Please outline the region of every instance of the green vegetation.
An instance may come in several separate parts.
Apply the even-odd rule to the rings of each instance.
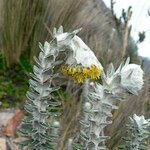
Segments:
[[[21,58],[20,64],[14,65],[10,67],[4,68],[5,67],[1,67],[5,65],[4,63],[3,65],[2,54],[0,60],[1,64],[0,73],[0,101],[1,103],[0,108],[3,108],[14,107],[18,105],[21,106],[22,102],[24,102],[25,98],[25,94],[28,88],[28,81],[27,83],[28,78],[28,74],[25,74],[31,70],[31,66],[28,61],[27,58]]]
[[[21,55],[24,53],[29,57],[29,60],[36,52],[36,48],[37,43],[40,39],[43,32],[43,20],[44,14],[46,10],[46,3],[41,0],[34,1],[30,1],[18,0],[20,1],[15,0],[12,0],[8,1],[3,1],[1,5],[3,6],[3,10],[0,10],[2,14],[1,31],[0,35],[1,39],[2,49],[1,49],[5,57],[7,66],[11,66],[13,64],[19,63]]]

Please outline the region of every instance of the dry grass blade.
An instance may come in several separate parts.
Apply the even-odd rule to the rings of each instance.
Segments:
[[[6,59],[7,65],[10,66],[11,64],[18,63],[20,59],[21,54],[25,52],[25,53],[31,57],[32,57],[37,47],[37,43],[40,39],[44,28],[43,23],[43,17],[45,12],[45,8],[47,7],[46,3],[41,0],[32,1],[28,1],[20,0],[19,1],[15,0],[10,0],[12,1],[3,1],[3,9],[1,9],[3,18],[2,23],[2,48],[4,52]]]

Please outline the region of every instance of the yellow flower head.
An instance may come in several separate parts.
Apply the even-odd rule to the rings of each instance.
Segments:
[[[76,67],[63,65],[61,68],[62,71],[64,75],[69,76],[70,76],[78,83],[82,83],[87,79],[91,79],[96,80],[100,78],[102,71],[102,70],[98,68],[94,65],[93,65],[89,68],[90,67],[86,68],[81,66],[78,66]]]

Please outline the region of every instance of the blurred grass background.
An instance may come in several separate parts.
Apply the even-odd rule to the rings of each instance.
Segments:
[[[1,102],[0,109],[11,107],[20,107],[25,100],[25,94],[28,88],[28,73],[32,70],[33,58],[38,52],[38,41],[42,43],[46,40],[50,41],[51,37],[50,33],[47,31],[46,26],[52,31],[54,27],[58,27],[63,24],[65,31],[72,31],[77,28],[83,28],[79,35],[83,40],[96,54],[103,66],[106,67],[111,62],[113,62],[116,68],[126,56],[130,56],[132,61],[139,64],[143,61],[137,55],[137,49],[136,42],[130,37],[130,28],[117,20],[111,10],[107,8],[102,0],[6,0],[0,0],[0,100]],[[148,116],[150,115],[150,104],[149,100],[150,92],[150,84],[149,72],[147,72],[145,76],[146,83],[138,98],[133,96],[128,102],[121,104],[121,109],[115,112],[114,118],[116,118],[113,125],[106,131],[114,137],[109,143],[111,149],[115,146],[114,142],[120,135],[114,135],[115,131],[122,129],[120,122],[125,122],[127,117],[128,116],[134,113],[141,114]],[[68,100],[64,105],[65,111],[67,107],[73,110],[63,114],[71,113],[68,117],[73,116],[72,112],[76,113],[80,105],[75,104]],[[76,121],[76,117],[68,129],[70,130]],[[129,32],[129,33],[125,38],[126,28]],[[142,66],[144,67],[150,62],[146,60],[146,65]],[[64,131],[69,133],[67,136],[74,132]],[[128,46],[124,49],[125,43]],[[65,121],[64,130],[67,123]],[[70,120],[66,118],[67,121]]]

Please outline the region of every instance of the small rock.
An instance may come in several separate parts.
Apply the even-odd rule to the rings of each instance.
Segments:
[[[16,110],[12,118],[9,119],[5,127],[4,128],[3,132],[4,134],[5,135],[10,137],[15,136],[17,129],[17,128],[20,124],[22,120],[23,116],[23,112],[22,111],[18,109],[19,110]]]
[[[11,109],[5,109],[7,110],[2,110],[4,111],[0,112],[0,137],[4,135],[3,132],[4,127],[6,126],[9,120],[13,117],[15,113],[14,108],[13,110]]]
[[[0,150],[7,150],[6,145],[6,139],[4,138],[0,138]]]
[[[7,109],[7,110],[2,111],[4,112],[0,112],[0,127],[3,126],[5,127],[6,126],[8,121],[14,116],[15,111],[14,110]]]

